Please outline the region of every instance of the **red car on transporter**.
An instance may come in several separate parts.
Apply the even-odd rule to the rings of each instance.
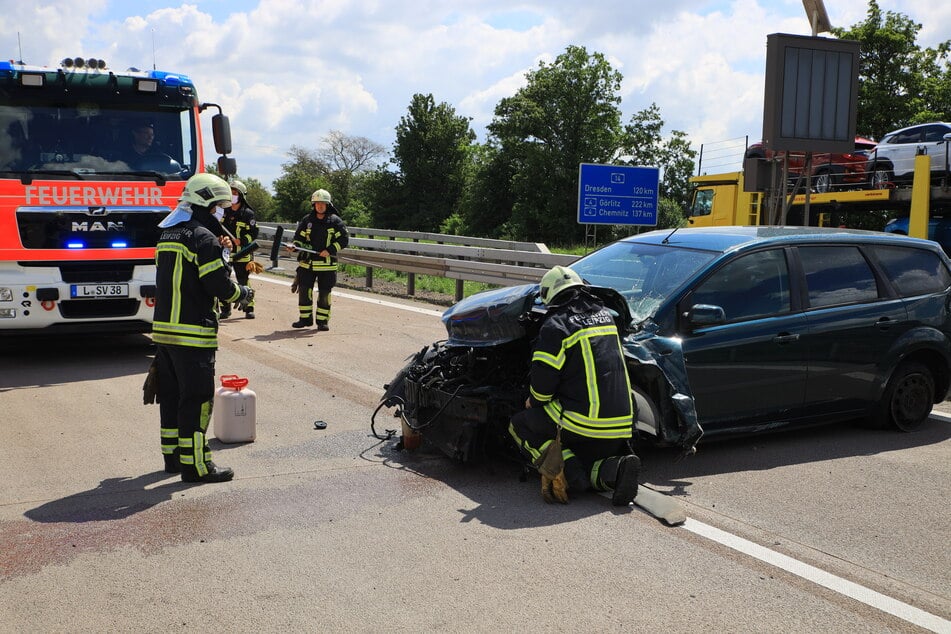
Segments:
[[[834,189],[855,188],[864,188],[868,182],[868,158],[878,143],[872,140],[856,136],[854,151],[845,154],[813,153],[811,174],[813,191],[820,193],[826,193]],[[785,151],[773,151],[765,148],[760,141],[748,147],[744,158],[783,159]],[[789,181],[796,182],[805,167],[805,152],[789,152]]]

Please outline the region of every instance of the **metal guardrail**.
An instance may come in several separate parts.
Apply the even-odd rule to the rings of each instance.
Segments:
[[[408,273],[407,290],[408,295],[415,295],[415,275],[419,274],[456,279],[455,297],[457,301],[463,298],[463,281],[473,281],[505,286],[510,286],[536,282],[550,266],[571,264],[578,256],[550,253],[544,244],[429,233],[350,227],[350,245],[338,254],[339,262],[366,267],[366,287],[372,288],[374,267]],[[274,241],[289,242],[284,233],[295,231],[296,225],[259,223],[258,243],[269,251],[273,269],[279,269],[280,245]]]

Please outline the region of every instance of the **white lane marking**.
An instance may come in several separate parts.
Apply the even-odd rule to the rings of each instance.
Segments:
[[[688,518],[682,527],[687,530],[822,586],[933,632],[944,634],[951,634],[951,621],[925,611],[885,595],[749,541],[701,522]]]
[[[441,317],[444,312],[435,310],[387,301],[374,298],[368,298],[334,290],[333,297],[341,297],[387,307],[400,309],[427,315],[432,316]],[[267,276],[251,275],[253,279],[290,287],[291,282],[277,279]]]
[[[931,418],[947,423],[947,422],[951,422],[951,415],[944,413],[945,412],[932,411],[930,415]]]
[[[932,614],[802,562],[688,517],[681,527],[742,553],[796,575],[916,625],[941,634],[951,634],[951,621]],[[391,302],[335,292],[336,296],[434,316],[441,316],[442,312]],[[290,282],[254,275],[256,279],[290,287]],[[949,419],[936,411],[932,416]]]

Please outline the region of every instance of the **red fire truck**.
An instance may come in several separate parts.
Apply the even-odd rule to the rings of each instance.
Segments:
[[[211,121],[220,174],[235,174],[229,122],[216,104],[200,103],[193,83],[186,75],[160,71],[111,71],[101,59],[71,58],[56,68],[25,65],[21,62],[0,62],[0,334],[89,330],[108,332],[148,331],[151,325],[155,292],[154,248],[159,234],[158,224],[177,203],[187,178],[205,169],[199,114],[210,107],[218,110]]]

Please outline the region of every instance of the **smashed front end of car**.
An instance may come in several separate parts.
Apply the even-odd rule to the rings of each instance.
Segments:
[[[404,424],[449,456],[464,462],[477,461],[491,453],[515,451],[506,429],[512,415],[523,408],[528,394],[528,377],[534,325],[543,313],[533,307],[538,285],[526,285],[484,292],[465,299],[446,310],[442,317],[449,337],[444,341],[436,342],[418,352],[386,387],[383,403],[396,408]]]
[[[510,417],[524,408],[529,392],[529,377],[533,343],[545,314],[545,307],[537,301],[538,284],[487,291],[465,299],[446,310],[442,317],[449,338],[432,344],[415,353],[386,387],[380,407],[397,408],[395,415],[401,418],[405,433],[418,434],[449,457],[465,462],[477,462],[489,455],[508,454],[517,455],[517,450],[507,431]],[[702,434],[687,384],[683,357],[677,341],[659,338],[642,324],[634,334],[630,333],[631,315],[627,301],[613,288],[592,286],[588,289],[599,297],[614,314],[628,366],[637,413],[636,433],[655,444],[681,447],[690,453]]]

